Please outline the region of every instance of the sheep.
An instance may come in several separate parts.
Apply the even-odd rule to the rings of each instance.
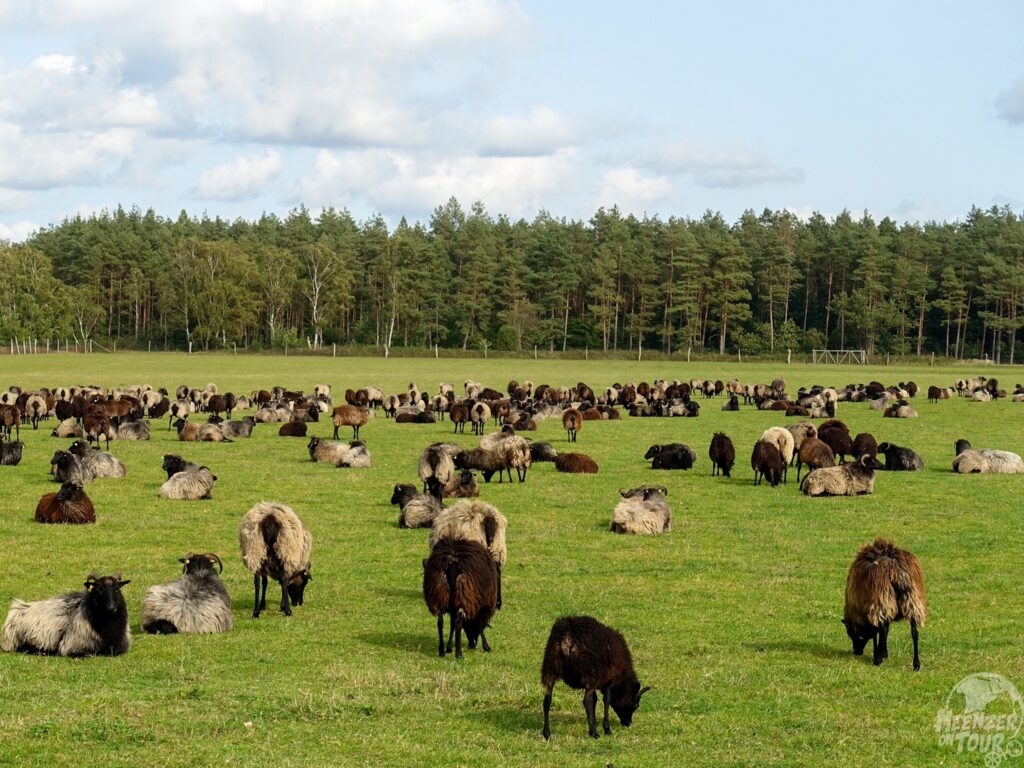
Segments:
[[[49,410],[46,403],[46,399],[38,393],[33,393],[26,398],[23,412],[30,419],[33,430],[37,430],[39,421],[48,416]]]
[[[436,517],[444,508],[439,496],[443,491],[436,478],[430,478],[430,493],[419,493],[412,484],[395,484],[390,503],[400,507],[399,528],[422,528],[431,527]]]
[[[352,461],[360,453],[358,446],[366,447],[361,441],[355,441],[351,444],[327,441],[317,437],[312,437],[309,442],[307,448],[312,462],[319,462],[332,464],[338,467],[349,466],[348,462]],[[369,466],[369,456],[367,452],[366,466]],[[357,446],[357,451],[353,452],[353,446]]]
[[[292,616],[291,605],[302,606],[304,601],[304,589],[312,577],[310,559],[312,547],[312,536],[299,517],[290,507],[274,502],[261,502],[250,509],[241,520],[238,536],[243,561],[253,577],[255,591],[253,618],[257,618],[266,607],[266,593],[269,577],[279,582],[281,589],[280,609],[287,616]]]
[[[885,463],[884,470],[889,471],[919,471],[924,469],[924,463],[920,456],[910,448],[903,448],[889,442],[884,442],[878,445],[878,453],[885,455]]]
[[[868,640],[873,642],[873,665],[880,665],[888,655],[887,640],[890,622],[905,619],[909,622],[914,649],[913,670],[920,671],[919,644],[919,629],[924,627],[927,616],[927,609],[923,570],[917,556],[896,546],[891,542],[880,537],[860,548],[850,568],[846,587],[843,624],[851,641],[854,655],[861,655]]]
[[[570,408],[563,412],[562,417],[563,428],[567,431],[567,442],[577,442],[577,435],[583,426],[583,420],[581,412],[575,408]]]
[[[187,471],[198,471],[200,465],[184,460],[181,456],[173,454],[165,454],[162,458],[162,468],[167,474],[168,479],[179,472]]]
[[[124,463],[119,459],[108,453],[96,450],[82,439],[71,444],[68,451],[77,456],[93,474],[94,478],[122,478],[126,476],[126,469]]]
[[[977,389],[972,393],[971,397],[974,402],[992,402],[993,397],[986,389]]]
[[[52,524],[84,524],[95,523],[95,512],[93,504],[83,490],[81,485],[76,483],[64,482],[58,492],[44,495],[38,503],[35,512],[35,521],[39,523]]]
[[[754,485],[760,485],[763,478],[767,478],[773,488],[781,483],[785,469],[785,464],[783,457],[776,444],[762,439],[755,443],[751,457],[751,466],[754,471]]]
[[[803,440],[809,437],[818,437],[818,431],[814,424],[809,421],[802,421],[792,425],[787,425],[786,429],[793,435],[794,441],[794,455],[790,463],[791,464],[795,461],[797,452]]]
[[[118,440],[135,441],[145,441],[150,439],[150,427],[147,422],[139,420],[121,422],[117,419],[117,423],[111,422],[115,429],[114,438]]]
[[[159,494],[161,498],[176,500],[207,500],[212,499],[212,487],[217,478],[207,467],[203,466],[194,469],[190,468],[173,474],[161,486]]]
[[[349,451],[345,454],[337,465],[338,467],[347,468],[370,468],[372,464],[371,455],[366,446],[365,442],[358,440],[353,440],[349,445]]]
[[[448,442],[438,442],[427,446],[420,455],[418,462],[418,474],[425,492],[429,477],[436,477],[441,484],[447,484],[456,473],[456,469],[453,458],[464,449],[457,444]]]
[[[84,591],[74,592],[35,602],[26,602],[19,599],[13,600],[3,628],[0,650],[7,652],[20,652],[77,657],[100,655],[116,656],[126,653],[132,644],[127,609],[121,590],[131,581],[121,579],[120,574],[105,576],[90,574],[84,583]]]
[[[462,634],[464,630],[470,649],[475,648],[478,638],[485,653],[492,650],[484,634],[499,604],[499,574],[486,548],[476,541],[444,539],[438,542],[432,549],[429,557],[423,561],[423,594],[426,605],[431,614],[437,617],[438,641],[438,652],[441,657],[452,650],[452,640],[454,635],[455,658],[462,659]],[[444,615],[448,613],[450,630],[447,646],[444,637]]]
[[[12,428],[15,428],[16,439],[20,441],[20,426],[22,419],[22,415],[21,411],[16,405],[0,404],[0,430],[10,441]]]
[[[918,413],[904,399],[900,399],[884,411],[883,417],[892,418],[918,418]]]
[[[224,434],[217,424],[212,424],[208,423],[202,424],[189,423],[183,419],[178,419],[174,425],[178,432],[178,437],[179,441],[195,442],[199,441],[206,442],[231,442]]]
[[[332,418],[334,428],[332,439],[337,440],[340,427],[345,426],[353,428],[353,440],[359,439],[359,428],[368,422],[370,415],[370,411],[365,408],[348,405],[341,405],[334,408]]]
[[[859,456],[867,454],[873,457],[877,457],[878,449],[878,445],[873,435],[869,433],[859,433],[853,438],[852,445],[852,455]]]
[[[330,400],[331,394],[331,386],[326,384],[318,384],[314,386],[314,397],[323,397]]]
[[[874,486],[874,470],[885,468],[877,459],[865,454],[858,459],[839,466],[827,467],[813,470],[805,477],[799,488],[806,496],[848,496],[872,494]]]
[[[470,498],[479,496],[479,486],[472,471],[462,470],[453,475],[443,487],[443,498],[457,497],[464,498]]]
[[[24,443],[19,441],[9,443],[0,441],[0,466],[16,466],[20,463],[23,453]]]
[[[715,432],[709,448],[709,457],[713,466],[712,476],[716,476],[719,472],[725,477],[730,477],[731,470],[735,462],[735,448],[730,438],[722,432]]]
[[[628,489],[620,489],[619,494],[624,498],[614,507],[610,528],[611,532],[625,534],[657,534],[671,531],[671,511],[665,498],[669,491],[663,486],[643,486],[638,488]]]
[[[738,398],[736,394],[730,394],[726,403],[722,406],[721,410],[725,412],[736,412],[740,411],[740,406]]]
[[[797,454],[797,480],[799,484],[803,465],[810,467],[811,471],[824,467],[834,467],[835,459],[832,449],[826,444],[815,438],[807,438],[802,442]]]
[[[480,500],[463,499],[439,513],[433,523],[428,539],[428,546],[431,551],[438,542],[445,539],[474,541],[485,546],[496,564],[498,577],[496,606],[499,610],[502,606],[501,572],[507,560],[506,530],[508,521],[503,514],[493,506]]]
[[[218,573],[223,571],[223,563],[217,555],[212,553],[203,554],[191,553],[178,560],[183,564],[183,576],[176,580],[165,584],[151,586],[142,601],[140,623],[142,630],[152,634],[194,633],[204,634],[230,631],[233,626],[230,597]]]
[[[85,435],[84,430],[75,418],[67,418],[58,423],[52,432],[50,436],[62,438],[83,438]]]
[[[94,480],[95,476],[91,469],[77,456],[66,451],[57,450],[51,460],[51,464],[54,481],[61,483],[72,482],[83,485]]]
[[[487,403],[481,402],[477,402],[470,408],[469,415],[469,420],[471,421],[473,434],[482,436],[487,423],[491,417],[491,410]]]
[[[853,456],[853,442],[848,429],[844,423],[835,420],[821,424],[818,431],[818,438],[832,449],[834,454],[839,458],[841,463],[845,463],[846,456]]]
[[[793,435],[789,430],[784,427],[770,427],[762,433],[760,440],[766,442],[772,443],[778,450],[783,460],[783,477],[782,482],[788,482],[788,466],[791,462],[795,451],[795,440]]]
[[[539,442],[531,444],[531,456],[533,462],[554,462],[558,456],[557,452],[551,444],[547,442]]]
[[[504,472],[508,472],[510,483],[512,478],[511,470],[515,468],[520,482],[524,482],[529,468],[532,462],[529,442],[513,433],[504,432],[482,438],[479,447],[458,453],[453,460],[457,469],[478,469],[488,483],[495,472],[499,474],[499,482],[503,482]]]
[[[686,470],[691,469],[697,458],[694,450],[688,446],[678,443],[663,445],[652,445],[644,455],[644,459],[653,461],[650,468],[668,470],[677,469]]]
[[[974,450],[966,439],[960,439],[955,444],[956,457],[953,463],[953,471],[961,474],[982,473],[1016,474],[1024,473],[1024,462],[1018,454],[1006,451],[987,449]]]
[[[553,623],[545,649],[541,673],[541,681],[545,691],[543,702],[544,723],[542,732],[546,741],[550,738],[549,714],[551,706],[553,689],[558,680],[563,680],[571,689],[584,689],[583,704],[588,722],[589,736],[599,738],[596,715],[597,691],[601,690],[604,706],[603,732],[610,736],[609,706],[614,710],[623,727],[629,727],[643,695],[650,690],[650,686],[640,687],[628,646],[623,636],[617,631],[588,616],[561,617]]]
[[[599,470],[597,462],[589,456],[579,453],[564,453],[558,455],[555,459],[555,464],[556,470],[560,472],[571,473],[598,474]]]
[[[305,438],[307,435],[307,423],[304,421],[288,421],[279,428],[279,436],[286,437],[296,437]],[[337,436],[335,430],[335,437]]]
[[[219,428],[226,439],[243,438],[250,438],[256,423],[254,417],[250,416],[245,416],[240,420],[230,421],[226,421],[219,424]]]

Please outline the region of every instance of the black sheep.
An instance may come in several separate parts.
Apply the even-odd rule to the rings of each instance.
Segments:
[[[781,453],[775,445],[763,440],[759,440],[755,444],[751,458],[751,466],[754,471],[754,484],[759,485],[766,476],[773,488],[780,484],[786,467]]]
[[[918,471],[924,469],[924,463],[920,456],[910,448],[904,448],[888,442],[884,442],[878,445],[878,452],[885,456],[885,471]]]
[[[715,432],[709,448],[709,454],[713,467],[712,475],[716,476],[719,472],[726,477],[730,477],[731,470],[735,462],[735,448],[730,438],[722,432]]]
[[[652,445],[645,454],[644,459],[652,461],[652,469],[671,470],[675,469],[686,470],[691,469],[696,460],[696,455],[694,451],[684,444],[675,443],[662,445]]]
[[[561,679],[571,688],[584,690],[583,703],[588,721],[589,734],[593,738],[599,738],[596,716],[597,690],[601,691],[604,704],[603,731],[610,736],[609,706],[614,709],[623,726],[629,727],[642,696],[651,688],[641,686],[633,667],[630,651],[623,636],[617,631],[588,616],[561,617],[553,624],[546,646],[541,673],[541,681],[545,689],[543,708],[544,716],[543,736],[546,740],[550,738],[549,716],[553,687]]]
[[[0,440],[0,466],[16,466],[21,462],[24,445],[21,441],[7,443]]]
[[[462,632],[465,631],[469,647],[475,648],[479,637],[484,653],[492,650],[484,634],[496,610],[498,595],[498,574],[497,567],[488,549],[479,542],[444,538],[435,544],[429,557],[423,561],[423,594],[428,610],[437,617],[438,651],[441,657],[451,650],[454,636],[456,658],[462,658]],[[449,614],[450,630],[446,646],[444,638],[444,615]]]

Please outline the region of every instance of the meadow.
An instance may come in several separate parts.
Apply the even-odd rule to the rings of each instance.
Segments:
[[[560,385],[703,377],[763,382],[782,374],[790,386],[913,379],[922,387],[916,420],[884,419],[865,404],[840,404],[838,415],[852,430],[917,449],[927,465],[923,473],[879,473],[874,496],[811,500],[799,494],[793,471],[784,487],[753,487],[749,448],[764,429],[787,420],[774,412],[722,413],[722,399],[702,401],[701,417],[587,422],[575,447],[600,463],[599,476],[561,475],[549,464],[534,465],[525,484],[481,483],[481,495],[510,519],[503,605],[488,635],[494,652],[467,651],[464,661],[437,657],[435,624],[420,594],[427,531],[397,529],[398,510],[388,503],[395,482],[416,482],[416,459],[424,446],[439,439],[474,445],[472,434],[452,437],[450,424],[397,425],[379,415],[361,430],[374,458],[372,470],[337,469],[309,462],[305,440],[280,438],[275,425],[257,425],[253,438],[228,444],[183,444],[157,420],[149,443],[110,443],[128,468],[127,480],[99,480],[87,487],[99,519],[92,527],[46,527],[31,520],[38,497],[55,489],[47,472],[52,453],[69,442],[49,436],[55,422],[21,430],[26,453],[19,467],[0,467],[0,611],[14,598],[40,599],[78,588],[88,571],[122,572],[134,636],[133,648],[125,657],[76,660],[0,654],[0,764],[24,766],[415,766],[982,765],[981,755],[957,755],[937,742],[935,719],[951,688],[968,673],[992,671],[1024,686],[1021,476],[956,476],[950,470],[955,438],[966,437],[976,446],[1024,452],[1024,404],[954,400],[929,405],[923,390],[981,372],[1015,384],[1015,369],[818,367],[774,364],[393,359],[120,354],[6,357],[0,386],[115,385],[202,386],[211,381],[238,394],[278,384],[310,391],[315,383],[330,383],[337,402],[345,388],[375,385],[390,393],[414,381],[426,391],[472,378],[502,391],[510,378]],[[556,686],[550,743],[542,739],[540,667],[546,635],[557,616],[588,613],[624,632],[642,683],[651,687],[628,730],[612,720],[613,735],[590,740],[579,692]],[[841,622],[846,572],[859,545],[883,534],[917,554],[925,570],[930,616],[921,634],[921,672],[912,672],[909,628],[893,625],[889,661],[876,669],[868,656],[854,657]],[[266,614],[252,620],[252,581],[239,558],[236,534],[241,514],[260,500],[280,500],[296,509],[314,535],[313,574],[304,605],[285,619],[271,585]],[[235,630],[225,635],[153,637],[138,632],[138,605],[148,585],[174,579],[188,551],[214,551],[225,559],[224,580],[233,598]],[[654,537],[616,536],[607,530],[620,486],[666,484],[673,513],[672,533]],[[209,466],[218,477],[211,502],[171,502],[158,499],[162,455],[171,451]],[[699,461],[690,472],[654,472],[642,458],[650,443],[683,442],[695,447]],[[733,478],[712,477],[707,445],[718,429],[732,436],[739,454]],[[545,420],[531,437],[568,449],[560,423]],[[332,426],[313,423],[309,434],[330,437]]]

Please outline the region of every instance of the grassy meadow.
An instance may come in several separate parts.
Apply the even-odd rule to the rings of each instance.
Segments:
[[[122,571],[134,637],[133,649],[123,657],[74,660],[0,653],[0,766],[159,766],[511,766],[982,765],[981,755],[957,755],[938,744],[933,723],[951,688],[967,674],[990,670],[1024,687],[1021,476],[956,476],[950,472],[954,439],[965,436],[976,446],[1024,452],[1024,403],[927,402],[923,389],[979,373],[997,377],[1008,390],[1023,376],[1011,369],[815,367],[783,364],[587,362],[96,354],[5,357],[1,386],[113,385],[202,386],[211,381],[238,394],[278,384],[310,391],[316,383],[330,383],[339,402],[345,387],[376,385],[390,393],[415,380],[424,391],[472,378],[503,391],[509,378],[559,385],[585,381],[597,391],[614,382],[697,377],[766,381],[783,374],[794,393],[799,385],[915,379],[919,420],[884,419],[865,404],[840,404],[838,415],[852,430],[915,448],[927,463],[924,473],[879,474],[873,497],[810,500],[799,494],[793,471],[785,487],[753,487],[749,448],[766,427],[787,422],[778,412],[721,413],[722,399],[702,401],[701,417],[586,422],[575,447],[600,463],[599,476],[561,475],[549,464],[534,465],[525,484],[481,484],[483,497],[510,519],[503,605],[488,635],[494,652],[467,651],[464,661],[436,655],[436,628],[420,594],[427,531],[397,529],[398,509],[388,504],[394,482],[416,482],[416,457],[429,442],[452,439],[450,424],[397,425],[379,416],[361,430],[374,458],[372,470],[342,470],[309,462],[305,440],[278,437],[278,425],[257,425],[253,438],[228,444],[182,444],[157,421],[150,443],[113,442],[110,449],[129,467],[126,480],[99,480],[87,487],[99,520],[93,527],[46,527],[31,520],[38,497],[54,490],[47,467],[53,451],[71,442],[50,437],[53,421],[21,430],[26,452],[19,467],[0,467],[0,611],[15,597],[36,600],[78,588],[89,571]],[[579,692],[556,686],[550,743],[542,739],[540,665],[547,632],[557,616],[588,613],[624,632],[642,682],[653,687],[627,730],[612,716],[613,735],[590,740]],[[899,622],[890,633],[890,659],[879,668],[853,654],[840,620],[847,569],[859,545],[880,534],[917,553],[925,570],[930,616],[921,634],[922,671],[912,672],[909,627]],[[270,585],[267,612],[254,622],[252,582],[239,557],[236,534],[241,514],[260,500],[280,500],[296,509],[314,535],[313,573],[304,604],[287,620],[277,610],[279,591]],[[217,551],[223,558],[237,626],[225,635],[152,637],[138,631],[138,607],[147,586],[176,578],[187,551]],[[668,485],[673,532],[657,537],[619,537],[607,531],[618,488],[649,482]],[[161,455],[171,451],[209,466],[218,477],[211,502],[161,501]],[[694,446],[700,458],[690,472],[653,472],[641,457],[651,443],[679,441]],[[718,429],[731,436],[739,453],[733,479],[711,478],[707,444]],[[560,423],[546,420],[531,437],[567,449]],[[331,436],[330,421],[310,425],[310,435]],[[454,440],[472,446],[470,433]]]

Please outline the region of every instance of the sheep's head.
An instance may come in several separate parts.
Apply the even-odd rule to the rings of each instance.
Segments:
[[[860,458],[858,462],[861,467],[867,470],[880,470],[885,469],[885,465],[869,454],[865,453]]]
[[[316,437],[312,437],[307,445],[311,461],[316,461],[315,455],[318,448],[321,442],[320,438]]]
[[[854,654],[861,655],[868,641],[875,635],[876,631],[870,627],[859,627],[854,625],[848,619],[844,618],[842,622],[851,641]]]
[[[303,570],[293,575],[288,581],[287,590],[291,601],[293,605],[300,606],[303,604],[304,594],[304,590],[308,582],[312,580],[311,565],[307,565]]]
[[[394,486],[393,494],[390,501],[391,505],[396,505],[403,506],[417,492],[415,486],[403,483],[399,483]],[[436,478],[432,477],[428,481],[428,486],[432,480],[436,483]]]
[[[217,554],[211,553],[200,554],[194,553],[190,553],[186,557],[178,559],[183,565],[183,572],[187,574],[193,574],[216,570],[218,574],[223,572],[223,563]]]
[[[66,482],[62,484],[60,489],[57,494],[56,498],[58,501],[65,502],[72,500],[78,492],[82,492],[82,487],[79,483]]]
[[[660,454],[663,449],[663,445],[651,445],[647,451],[644,456],[644,460],[649,460]]]
[[[611,687],[611,705],[623,726],[628,728],[631,724],[633,715],[640,704],[642,695],[650,690],[650,686],[641,688],[640,683],[634,679],[631,683],[629,680]]]
[[[180,455],[169,454],[163,456],[162,468],[167,473],[169,478],[174,474],[182,471],[186,468],[187,463]]]
[[[959,455],[965,451],[971,449],[971,445],[968,440],[961,438],[956,441],[955,446],[955,454]]]
[[[121,580],[120,572],[109,576],[99,576],[95,574],[90,574],[84,583],[89,601],[96,607],[110,614],[121,613],[128,615],[121,589],[128,584],[131,580]]]

